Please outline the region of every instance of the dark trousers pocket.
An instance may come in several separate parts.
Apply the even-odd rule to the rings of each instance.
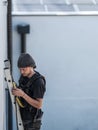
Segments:
[[[23,130],[39,130],[41,129],[36,129],[30,128],[26,128]]]
[[[41,124],[41,120],[34,120],[31,124],[31,122],[24,125],[25,129],[23,130],[40,130],[42,122]]]
[[[40,129],[41,125],[42,125],[41,120],[35,120],[37,121],[33,121],[33,126],[34,130],[39,129]]]

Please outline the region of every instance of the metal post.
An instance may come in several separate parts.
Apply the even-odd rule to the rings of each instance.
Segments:
[[[22,25],[18,25],[17,28],[18,33],[21,35],[21,53],[25,53],[26,51],[26,34],[29,33],[30,33],[30,25],[26,24],[20,24]]]
[[[11,63],[11,66],[12,64],[12,15],[11,17],[12,9],[12,1],[10,0],[8,0],[7,16],[7,44],[8,42],[7,47],[8,50],[7,51],[7,56]],[[8,126],[8,130],[12,130],[12,105],[9,92],[6,91],[6,98],[8,107],[7,105],[6,110],[8,113],[7,126],[8,124],[7,128]],[[11,67],[12,70],[12,66]]]

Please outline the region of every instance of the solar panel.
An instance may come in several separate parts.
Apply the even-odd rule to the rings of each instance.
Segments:
[[[56,4],[52,5],[48,5],[47,8],[48,6],[48,11],[74,11],[74,9],[72,5],[67,6],[69,5],[59,4]]]
[[[93,0],[68,0],[70,4],[92,4],[93,2]]]
[[[98,0],[96,0],[97,5],[98,4]]]
[[[18,11],[35,12],[39,11],[37,12],[47,12],[45,11],[52,12],[61,12],[59,11],[66,12],[70,12],[68,11],[75,12],[78,8],[78,11],[98,11],[98,0],[13,0],[13,11]]]
[[[14,4],[40,4],[40,1],[42,0],[12,0]]]
[[[25,4],[27,5],[23,4],[22,5],[18,5],[16,9],[16,11],[22,11],[31,12],[29,11],[33,12],[31,11],[35,12],[33,11],[38,12],[36,11],[40,12],[38,11],[42,12],[40,11],[45,11],[45,9],[43,5],[35,4],[36,5],[30,4]]]
[[[12,3],[23,4],[27,4],[25,3],[29,4],[28,3],[34,4],[38,4],[42,3],[47,4],[64,4],[70,2],[68,3],[75,4],[90,4],[94,2],[94,1],[98,3],[98,0],[11,0],[14,2]]]
[[[82,11],[98,11],[98,5],[78,5],[79,10]]]
[[[65,4],[65,0],[43,0],[43,3],[46,4]]]

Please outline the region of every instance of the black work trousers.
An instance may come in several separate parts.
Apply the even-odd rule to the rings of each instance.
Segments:
[[[41,124],[41,120],[37,120],[33,122],[23,122],[24,126],[24,130],[40,130],[42,122]]]
[[[41,129],[36,129],[30,128],[26,128],[23,130],[39,130]]]

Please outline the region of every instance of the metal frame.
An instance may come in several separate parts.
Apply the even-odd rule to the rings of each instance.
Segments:
[[[22,12],[18,11],[16,11],[14,12],[13,10],[12,15],[15,16],[34,16],[32,15],[37,16],[35,15],[39,16],[43,15],[41,16],[97,16],[98,15],[98,11],[83,11],[69,12],[28,12],[22,11],[24,12],[20,11]]]

